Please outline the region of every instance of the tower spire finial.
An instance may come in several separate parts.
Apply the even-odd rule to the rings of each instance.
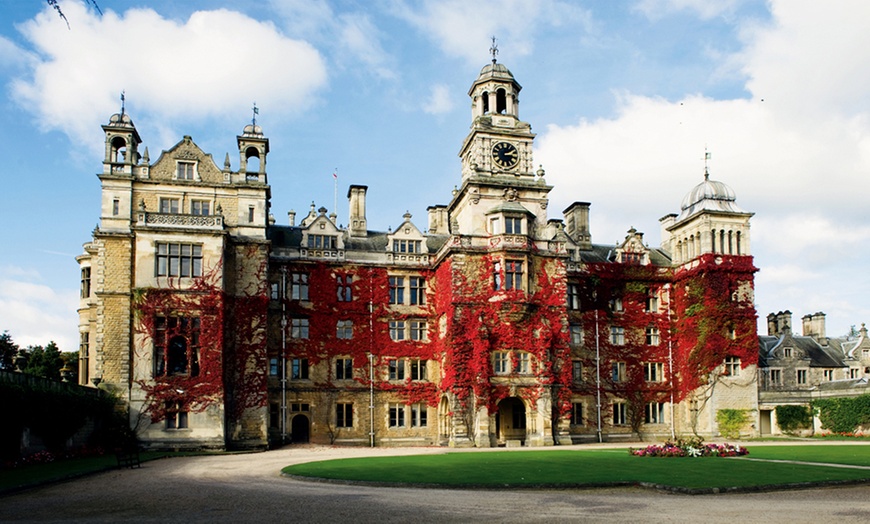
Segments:
[[[121,111],[121,113],[122,117],[125,113],[125,90],[122,90],[120,97],[121,103],[122,104]]]
[[[497,40],[495,36],[492,36],[491,39],[492,43],[490,48],[489,50],[492,56],[492,63],[495,64],[497,60],[496,58],[498,53],[498,51]]]
[[[254,101],[252,109],[253,113],[252,118],[252,126],[256,127],[256,118],[259,113],[259,109]]]
[[[705,145],[705,180],[709,180],[708,162],[711,158],[712,154],[707,149]]]

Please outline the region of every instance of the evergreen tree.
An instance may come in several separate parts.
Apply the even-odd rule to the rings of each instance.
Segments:
[[[0,369],[8,371],[13,371],[15,367],[14,359],[20,349],[13,341],[11,335],[5,330],[0,336]]]
[[[26,373],[58,381],[61,379],[60,374],[60,370],[64,364],[60,351],[55,343],[52,341],[43,348],[42,346],[31,346],[27,349],[29,356],[27,363],[23,371]]]

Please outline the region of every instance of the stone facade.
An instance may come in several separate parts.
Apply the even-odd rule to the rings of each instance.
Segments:
[[[240,170],[232,171],[228,155],[221,168],[187,136],[152,163],[129,116],[122,111],[107,123],[100,224],[78,258],[82,271],[82,380],[114,391],[129,404],[131,423],[145,443],[157,447],[261,447],[295,441],[356,445],[539,446],[624,438],[667,438],[677,434],[718,435],[716,415],[720,409],[745,410],[749,420],[744,434],[758,432],[757,347],[748,213],[738,208],[732,189],[706,175],[682,202],[681,212],[662,218],[663,245],[650,249],[634,228],[618,245],[593,245],[588,202],[574,202],[559,219],[549,217],[549,186],[542,168],[535,169],[531,125],[519,119],[519,84],[506,67],[494,61],[483,68],[468,93],[472,103],[471,130],[460,148],[460,184],[447,203],[430,206],[423,230],[406,213],[395,231],[380,232],[367,229],[365,185],[348,189],[349,226],[339,227],[335,214],[315,206],[297,223],[295,211],[288,214],[289,225],[278,225],[269,213],[270,189],[265,169],[270,142],[253,122],[237,137]]]
[[[802,318],[802,332],[800,336],[793,332],[792,315],[789,311],[768,314],[768,335],[760,336],[759,387],[760,430],[762,434],[781,434],[776,417],[776,407],[783,405],[798,405],[809,406],[813,399],[839,397],[853,397],[870,393],[870,340],[865,326],[845,337],[826,337],[825,314],[820,312],[806,315]],[[808,432],[823,432],[820,422],[816,416],[813,428],[809,428]]]

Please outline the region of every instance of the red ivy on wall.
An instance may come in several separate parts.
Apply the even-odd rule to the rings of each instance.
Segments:
[[[138,357],[135,362],[140,362],[155,345],[167,345],[173,337],[183,337],[187,343],[188,362],[196,362],[196,367],[190,366],[185,374],[156,374],[150,369],[146,373],[154,378],[136,380],[137,385],[145,392],[146,400],[141,414],[150,417],[152,423],[165,419],[168,411],[176,409],[192,412],[201,412],[213,405],[226,405],[231,420],[239,420],[247,409],[266,405],[265,329],[268,299],[265,286],[265,261],[258,267],[251,268],[253,275],[239,275],[235,277],[248,277],[252,284],[237,295],[227,294],[218,283],[229,276],[223,273],[224,264],[221,260],[214,268],[185,288],[180,288],[176,279],[168,279],[166,287],[135,290],[134,304],[135,332],[144,336],[135,351]],[[157,318],[199,319],[198,333],[194,334],[189,322],[177,322],[165,329],[157,326]],[[251,246],[241,255],[251,259],[259,247]]]

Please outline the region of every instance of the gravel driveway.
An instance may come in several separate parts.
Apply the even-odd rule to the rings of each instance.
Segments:
[[[662,493],[636,488],[532,491],[471,491],[355,486],[302,482],[279,476],[281,468],[290,464],[331,458],[448,452],[442,448],[362,449],[361,448],[291,447],[266,453],[173,458],[144,463],[142,469],[116,470],[0,498],[0,521],[58,522],[63,521],[111,522],[122,521],[148,522],[167,521],[202,522],[531,522],[726,522],[730,524],[746,522],[870,522],[870,486],[862,486],[767,493],[689,496]]]

